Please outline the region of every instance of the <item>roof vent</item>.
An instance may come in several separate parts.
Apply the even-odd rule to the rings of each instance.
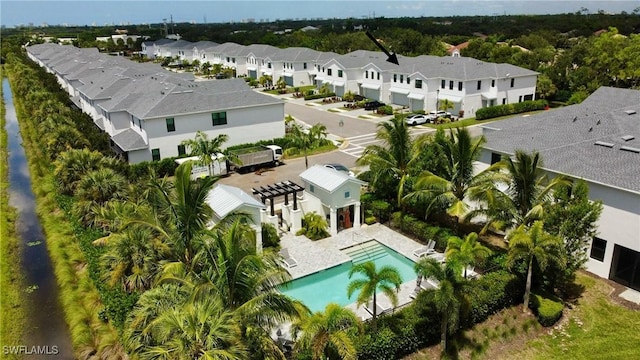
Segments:
[[[576,122],[578,118],[577,116],[574,116],[572,120],[572,122]]]
[[[631,147],[627,146],[621,146],[621,148],[620,149],[624,151],[632,152],[636,153],[640,153],[640,149],[638,148]]]
[[[636,110],[627,110],[624,112],[628,115],[631,115],[636,114]]]
[[[635,139],[635,136],[631,135],[624,135],[626,136],[622,136],[622,140],[627,141],[629,141]]]
[[[590,127],[588,131],[588,132],[592,132],[593,131],[593,127]]]
[[[601,124],[601,120],[598,120],[596,123],[596,125],[600,125]]]
[[[596,145],[611,148],[613,148],[614,144],[612,143],[605,142],[601,141],[597,141],[593,144]]]

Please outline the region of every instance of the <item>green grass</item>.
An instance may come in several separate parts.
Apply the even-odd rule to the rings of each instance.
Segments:
[[[5,107],[4,101],[0,101],[0,290],[0,346],[20,345],[24,343],[23,336],[27,321],[27,314],[25,292],[26,288],[19,259],[21,259],[19,241],[15,233],[16,210],[9,206],[8,181],[8,144],[6,128]],[[6,359],[20,359],[19,355],[6,355]],[[3,92],[0,88],[0,98]],[[4,78],[0,72],[0,79]]]
[[[332,143],[330,144],[324,145],[308,151],[306,156],[310,156],[323,153],[330,152],[338,148],[337,147],[337,146]],[[285,150],[285,154],[284,158],[287,159],[292,159],[304,157],[304,153],[293,153]]]
[[[586,288],[578,304],[573,310],[568,312],[568,321],[548,334],[529,342],[523,350],[509,355],[510,358],[529,359],[630,359],[637,358],[640,347],[640,312],[628,309],[612,302],[609,297],[610,288],[604,281],[582,274],[578,274],[578,282]]]

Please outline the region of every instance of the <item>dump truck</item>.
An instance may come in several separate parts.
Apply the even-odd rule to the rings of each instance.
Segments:
[[[268,167],[275,166],[279,164],[283,154],[283,151],[281,147],[276,145],[267,145],[263,146],[260,146],[233,150],[229,151],[229,169],[241,173],[251,171],[255,171],[263,167]]]

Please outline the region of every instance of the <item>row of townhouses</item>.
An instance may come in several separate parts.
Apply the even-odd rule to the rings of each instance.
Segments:
[[[296,47],[281,49],[269,45],[255,44],[246,46],[228,42],[221,44],[205,41],[194,43],[182,40],[175,41],[162,39],[157,41],[145,41],[142,46],[142,54],[150,58],[175,58],[191,62],[197,60],[201,63],[217,64],[234,69],[237,76],[257,79],[264,75],[269,76],[276,80],[282,77],[289,86],[315,85],[318,89],[325,84],[340,97],[349,91],[371,99],[406,107],[412,111],[422,110],[429,111],[437,109],[441,100],[448,100],[453,103],[452,113],[474,116],[477,109],[494,105],[515,103],[534,99],[538,73],[509,64],[496,64],[458,56],[441,57],[424,55],[413,57],[398,56],[399,66],[386,61],[388,57],[381,52],[358,50],[344,55]]]
[[[588,253],[587,270],[602,277],[610,279],[640,291],[640,91],[636,90],[602,87],[580,104],[569,106],[524,117],[515,117],[483,126],[483,134],[486,140],[480,160],[487,167],[505,155],[513,155],[518,148],[527,152],[539,151],[543,162],[543,167],[550,178],[563,175],[573,179],[584,179],[588,185],[590,199],[603,201],[603,211],[598,222],[598,233],[591,241]]]
[[[27,47],[28,56],[55,76],[77,106],[91,117],[97,126],[110,136],[113,149],[131,164],[184,155],[186,150],[181,141],[195,138],[196,131],[202,131],[212,138],[220,134],[228,134],[227,146],[280,137],[284,136],[284,104],[281,100],[254,91],[241,79],[199,81],[191,74],[180,74],[165,70],[158,65],[137,63],[121,57],[115,57],[99,53],[96,49],[82,49],[67,45],[60,45],[47,43]]]

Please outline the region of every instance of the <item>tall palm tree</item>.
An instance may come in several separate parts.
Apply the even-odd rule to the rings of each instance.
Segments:
[[[349,272],[350,280],[354,274],[362,274],[364,277],[354,279],[348,284],[347,292],[349,299],[353,293],[359,290],[360,292],[356,300],[358,306],[366,304],[372,299],[372,313],[374,324],[377,316],[377,292],[381,291],[390,299],[393,306],[397,306],[397,291],[399,291],[402,279],[397,269],[391,266],[384,266],[378,270],[374,262],[369,261],[353,266]]]
[[[457,329],[459,319],[461,310],[469,307],[469,301],[466,295],[468,292],[468,282],[461,277],[461,268],[458,262],[454,260],[448,261],[443,264],[432,258],[424,257],[415,265],[415,272],[421,277],[435,279],[438,283],[438,287],[434,290],[428,290],[425,294],[435,305],[436,309],[441,313],[441,341],[442,351],[445,352],[447,348],[447,338],[448,334],[454,333]]]
[[[452,259],[464,266],[464,278],[467,279],[467,265],[472,265],[489,255],[491,251],[486,247],[477,241],[478,237],[477,233],[473,232],[466,236],[464,240],[454,236],[449,238],[447,247],[445,254],[447,259]]]
[[[291,128],[291,132],[286,135],[290,140],[291,146],[288,150],[289,152],[294,151],[298,151],[303,153],[305,158],[305,167],[308,168],[308,151],[326,142],[327,130],[326,126],[320,123],[318,123],[306,130],[297,124],[293,124]]]
[[[484,204],[488,207],[476,209],[467,214],[467,219],[477,215],[486,215],[489,220],[488,224],[493,224],[499,227],[514,228],[522,224],[529,225],[536,220],[541,219],[543,212],[543,205],[555,188],[561,185],[567,185],[568,181],[564,177],[558,176],[549,181],[542,168],[542,161],[538,152],[528,154],[521,150],[516,150],[514,159],[507,157],[492,166],[489,173],[493,181],[489,182],[483,182],[483,186],[473,188],[471,198]],[[505,185],[507,190],[501,190]]]
[[[294,338],[297,339],[296,345],[300,350],[309,349],[312,351],[312,359],[317,360],[325,358],[331,358],[330,354],[337,354],[342,360],[353,360],[357,359],[357,353],[349,329],[360,329],[361,323],[354,312],[334,303],[329,303],[323,312],[317,312],[300,320],[293,325]]]
[[[207,167],[209,171],[209,176],[213,176],[213,170],[212,166],[214,162],[214,158],[222,151],[222,145],[228,141],[228,134],[218,134],[214,139],[209,139],[207,134],[201,131],[197,131],[195,138],[182,141],[182,144],[188,147],[189,151],[192,156],[198,156],[201,163]]]
[[[474,174],[473,164],[479,157],[485,140],[483,136],[473,139],[467,129],[463,128],[451,132],[449,136],[445,137],[442,129],[438,130],[441,136],[436,136],[435,141],[438,151],[444,159],[434,171],[424,171],[419,177],[415,185],[415,190],[405,197],[420,199],[428,201],[428,209],[441,205],[446,206],[448,214],[456,219],[456,223],[469,212],[468,194],[491,178],[486,175],[494,169],[490,168],[478,174]]]
[[[510,233],[507,237],[509,241],[508,264],[511,266],[519,260],[524,260],[527,265],[527,277],[524,296],[523,312],[527,312],[532,281],[534,259],[542,271],[544,270],[550,262],[552,262],[562,267],[565,261],[562,255],[562,240],[544,231],[543,225],[543,221],[535,221],[529,229],[524,225],[520,225],[516,230]]]
[[[404,195],[404,186],[409,176],[413,166],[419,161],[419,146],[415,146],[421,141],[413,141],[410,135],[409,130],[404,120],[398,117],[394,117],[389,121],[382,122],[377,125],[378,129],[376,135],[376,139],[383,141],[383,145],[371,145],[367,146],[361,156],[357,161],[358,165],[369,166],[369,169],[361,173],[358,177],[368,179],[370,184],[374,189],[379,190],[384,188],[392,184],[395,191],[397,206],[401,208],[401,201]]]

